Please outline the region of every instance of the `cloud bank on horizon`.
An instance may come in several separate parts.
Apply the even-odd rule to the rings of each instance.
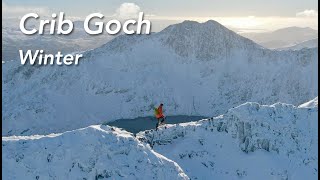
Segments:
[[[298,12],[296,15],[296,16],[301,17],[318,17],[318,12],[315,10],[311,9],[309,10],[305,10],[301,12]]]
[[[90,7],[88,2],[87,11],[94,12],[99,12],[105,14],[106,19],[126,19],[136,17],[139,12],[144,12],[149,19],[154,21],[157,27],[152,29],[154,31],[158,31],[169,25],[187,20],[192,20],[202,22],[212,19],[217,21],[223,25],[238,32],[257,32],[270,31],[286,27],[294,26],[303,27],[310,27],[314,29],[318,29],[318,10],[307,8],[294,11],[291,16],[285,15],[286,16],[280,15],[274,11],[270,11],[270,14],[261,16],[253,14],[249,11],[246,13],[251,13],[245,16],[241,12],[239,16],[233,15],[231,16],[226,12],[230,9],[225,9],[226,11],[225,16],[210,14],[204,16],[199,10],[199,16],[194,16],[192,12],[190,17],[184,13],[177,13],[173,16],[171,12],[166,15],[154,9],[159,7],[148,7],[144,3],[143,6],[137,3],[129,2],[116,3],[117,6],[114,6],[113,9],[106,10],[100,9],[90,8],[95,2],[90,2]],[[66,12],[69,19],[80,20],[84,20],[85,16],[90,14],[79,13],[65,7],[60,9],[56,7],[48,6],[44,3],[32,4],[27,4],[23,1],[17,0],[13,0],[17,3],[8,3],[8,1],[2,1],[3,20],[12,19],[19,19],[25,14],[32,12],[38,13],[40,16],[50,17],[51,13],[61,11]],[[316,8],[317,1],[313,2]],[[79,6],[79,12],[83,7]],[[99,7],[98,2],[96,7]],[[110,4],[114,4],[111,1]]]

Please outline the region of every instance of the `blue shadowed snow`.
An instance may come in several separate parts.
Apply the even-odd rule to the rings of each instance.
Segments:
[[[155,117],[140,117],[133,119],[120,119],[112,122],[104,123],[104,125],[116,126],[117,127],[122,128],[127,131],[131,132],[135,134],[141,131],[149,130],[151,129],[155,129],[157,121]],[[168,124],[184,123],[185,122],[197,121],[206,118],[202,116],[193,116],[179,115],[177,116],[167,116],[166,119],[165,123]]]

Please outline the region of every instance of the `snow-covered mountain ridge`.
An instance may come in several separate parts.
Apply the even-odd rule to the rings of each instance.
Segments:
[[[318,97],[316,97],[316,98],[307,102],[300,105],[299,107],[302,108],[311,108],[318,107]]]
[[[2,169],[3,173],[2,178],[7,179],[87,179],[145,179],[188,179],[180,167],[174,162],[153,151],[150,147],[145,145],[137,140],[129,133],[113,127],[103,126],[91,126],[89,127],[60,134],[55,134],[44,136],[31,136],[23,137],[19,136],[9,137],[2,137],[3,163]]]
[[[158,131],[150,130],[138,133],[135,137],[130,133],[114,127],[97,125],[60,134],[2,137],[3,159],[3,179],[10,179],[91,179],[190,179],[316,179],[318,174],[318,114],[317,97],[315,99],[298,107],[280,102],[273,105],[261,105],[257,103],[246,103],[229,110],[224,114],[216,117],[193,122],[161,126]]]
[[[137,134],[138,139],[151,145],[154,150],[178,163],[184,170],[191,179],[204,179],[207,177],[214,177],[218,179],[235,179],[239,178],[252,179],[316,179],[318,174],[318,106],[310,107],[296,107],[292,105],[278,103],[270,106],[260,105],[256,103],[246,103],[230,110],[226,113],[217,117],[189,123],[185,123],[173,125],[166,125],[166,128],[162,127],[157,131],[147,131]]]
[[[188,115],[215,116],[223,113],[230,108],[246,102],[257,102],[263,104],[272,104],[278,102],[283,102],[298,105],[316,96],[318,88],[318,55],[317,48],[297,51],[274,51],[263,48],[248,39],[242,37],[213,21],[202,23],[187,21],[180,24],[173,25],[158,33],[142,36],[119,36],[101,47],[84,53],[84,59],[79,66],[58,67],[54,66],[20,66],[19,62],[3,64],[2,94],[3,93],[2,109],[3,135],[24,135],[57,133],[117,119],[141,117],[153,115],[153,107],[161,102],[165,104],[166,115]]]

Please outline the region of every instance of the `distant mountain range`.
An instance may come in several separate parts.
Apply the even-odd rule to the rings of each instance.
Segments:
[[[250,39],[263,46],[264,47],[272,49],[283,48],[285,48],[296,45],[303,42],[314,39],[318,38],[318,31],[308,27],[303,28],[299,27],[288,27],[271,32],[261,33],[242,33],[241,35]]]
[[[302,42],[292,46],[283,48],[279,48],[278,50],[300,50],[304,48],[313,48],[318,47],[318,38],[314,39],[313,39]]]
[[[2,38],[3,36],[2,45],[2,61],[7,61],[19,59],[19,50],[43,50],[48,53],[56,54],[59,50],[64,54],[66,53],[77,52],[91,49],[96,48],[104,44],[116,36],[109,35],[105,34],[97,36],[91,36],[85,33],[81,20],[74,23],[74,31],[68,35],[50,35],[46,34],[42,35],[37,34],[33,35],[24,35],[20,30],[14,26],[6,24],[2,29]]]

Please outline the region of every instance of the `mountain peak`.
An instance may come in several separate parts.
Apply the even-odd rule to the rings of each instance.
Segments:
[[[318,31],[309,27],[303,27],[291,26],[293,27],[288,27],[280,29],[273,31],[273,33],[290,33],[305,32],[316,32]]]
[[[195,22],[197,21],[184,21],[181,23],[170,26],[158,33],[161,42],[166,46],[168,46],[172,49],[179,55],[183,57],[191,57],[202,60],[209,60],[218,59],[222,57],[225,57],[228,52],[233,49],[249,49],[257,47],[261,47],[250,40],[243,37],[230,30],[214,20],[210,20],[203,23]]]
[[[190,20],[185,20],[181,23],[179,24],[201,24],[199,22]]]
[[[228,29],[216,21],[212,20],[209,20],[205,22],[201,23],[197,21],[187,20],[186,20],[181,23],[176,24],[168,26],[168,28],[171,27],[177,27],[181,26],[183,27],[187,26],[197,28],[203,28],[205,26],[211,26],[213,28],[215,26],[219,26],[224,28],[226,29]]]
[[[130,49],[131,45],[144,41],[159,41],[163,45],[176,52],[177,55],[194,59],[207,61],[220,59],[227,56],[230,51],[236,51],[240,50],[262,48],[252,41],[239,35],[225,27],[216,21],[210,20],[202,23],[195,21],[185,20],[183,22],[169,26],[160,32],[146,36],[121,36],[114,39],[101,48],[104,50],[111,49],[117,52],[120,52],[126,49]]]
[[[220,23],[214,20],[211,19],[207,21],[202,24],[208,24],[217,25],[221,25],[222,26]]]

